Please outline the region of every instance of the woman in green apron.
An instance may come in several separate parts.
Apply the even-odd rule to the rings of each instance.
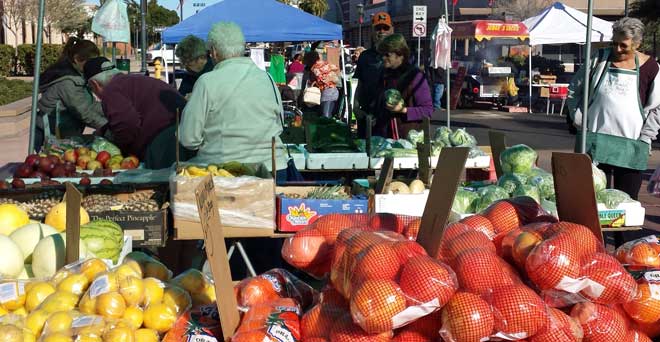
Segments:
[[[660,127],[660,80],[658,63],[647,55],[638,51],[642,38],[644,27],[643,22],[633,18],[623,18],[613,25],[613,47],[599,50],[591,59],[592,70],[590,75],[589,106],[586,122],[587,126],[587,138],[586,151],[598,166],[608,177],[608,188],[614,188],[628,193],[632,198],[637,199],[642,180],[642,171],[646,170],[651,149],[651,141],[656,139],[657,132]],[[583,120],[581,109],[583,87],[584,71],[580,70],[576,75],[569,89],[569,104],[571,119],[580,133]],[[577,142],[581,141],[578,133]]]

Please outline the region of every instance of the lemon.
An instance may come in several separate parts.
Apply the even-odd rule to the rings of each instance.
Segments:
[[[78,331],[78,336],[79,342],[86,341],[92,342],[93,341],[102,341],[101,337],[103,334],[103,326],[99,325],[94,325],[90,326],[81,327]]]
[[[159,342],[159,337],[158,332],[152,329],[150,329],[142,328],[135,331],[135,342]]]
[[[143,305],[148,305],[154,303],[158,303],[162,302],[164,293],[164,284],[159,280],[155,278],[147,278],[143,280],[144,288],[144,296]]]
[[[55,285],[57,286],[63,280],[72,274],[72,273],[67,270],[63,268],[58,271],[51,277],[50,282]]]
[[[191,298],[189,294],[183,289],[177,286],[172,286],[165,289],[163,297],[163,303],[173,308],[176,313],[181,313],[190,307],[191,303]]]
[[[32,283],[27,289],[25,307],[29,313],[32,311],[48,297],[56,291],[54,287],[50,283],[42,282]]]
[[[21,329],[13,325],[7,324],[0,324],[0,341],[7,342],[23,342],[23,333]]]
[[[0,316],[3,316],[9,313],[10,312],[1,305],[0,306]]]
[[[27,310],[23,307],[21,307],[17,309],[13,311],[12,310],[12,314],[22,317],[26,317],[28,313],[27,314]]]
[[[164,333],[170,330],[174,324],[177,318],[176,313],[173,308],[165,304],[161,303],[152,304],[147,307],[144,312],[144,327],[155,330],[160,333]]]
[[[192,294],[199,293],[203,292],[207,284],[205,277],[202,272],[196,269],[190,269],[177,276],[173,281],[173,283],[181,287],[187,291]]]
[[[2,204],[0,207],[0,234],[8,236],[14,231],[19,228],[29,223],[29,216],[25,211],[14,204]]]
[[[214,285],[209,283],[204,289],[201,293],[192,293],[191,295],[194,307],[195,306],[212,304],[216,302],[216,298],[215,289]]]
[[[128,276],[120,280],[119,285],[119,291],[125,300],[128,305],[137,305],[142,302],[145,290],[143,280],[132,276]]]
[[[77,342],[103,342],[102,338],[100,336],[83,334],[78,334],[76,341]]]
[[[6,310],[11,311],[18,309],[24,306],[25,305],[26,297],[25,292],[20,293],[19,290],[19,285],[16,281],[11,283],[14,284],[15,290],[14,289],[16,296],[17,294],[17,298],[14,299],[9,301],[4,302],[0,305]],[[7,285],[10,286],[12,285]]]
[[[68,334],[60,333],[53,333],[55,334],[51,334],[45,335],[39,340],[42,342],[73,342],[73,338]]]
[[[39,309],[34,311],[27,316],[25,320],[25,327],[37,336],[41,335],[44,325],[50,315],[48,312]]]
[[[157,261],[153,260],[148,262],[144,265],[144,277],[153,277],[158,279],[162,281],[168,281],[171,277],[172,273],[166,266],[161,263]]]
[[[61,332],[62,333],[67,331],[71,329],[73,318],[68,312],[64,311],[60,311],[52,314],[46,321],[44,328],[44,333],[48,334]]]
[[[87,292],[82,298],[79,304],[79,311],[85,314],[92,315],[96,314],[96,298],[91,298]]]
[[[114,270],[115,275],[116,275],[118,280],[120,281],[127,277],[131,276],[137,278],[142,278],[142,275],[141,271],[137,270],[132,266],[128,264],[122,264]]]
[[[143,323],[143,311],[140,307],[136,306],[129,306],[125,311],[123,317],[124,321],[128,323],[132,328],[137,329],[141,327]]]
[[[23,331],[23,338],[22,342],[36,342],[36,336],[32,331],[25,329]]]
[[[110,292],[101,295],[96,298],[96,308],[98,314],[107,318],[118,318],[122,317],[126,309],[126,304],[123,298],[120,293],[114,292]]]
[[[128,327],[117,327],[107,331],[103,336],[103,342],[132,342],[135,340],[134,333],[132,329]]]
[[[90,283],[99,275],[104,272],[108,271],[108,267],[106,263],[102,260],[97,258],[93,258],[85,261],[81,266],[80,272],[87,278]]]
[[[63,279],[58,285],[57,288],[60,291],[66,291],[74,294],[80,296],[86,291],[90,283],[87,277],[83,274],[73,274]]]
[[[68,311],[73,310],[78,302],[79,298],[78,296],[72,293],[64,291],[56,291],[45,299],[45,301],[39,307],[47,312],[52,313],[59,311]]]
[[[123,265],[125,265],[131,268],[135,272],[138,274],[139,274],[139,278],[143,278],[143,271],[142,267],[140,263],[134,260],[125,259],[122,264]]]

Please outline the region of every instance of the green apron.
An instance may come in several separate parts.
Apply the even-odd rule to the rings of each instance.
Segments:
[[[611,62],[608,61],[603,73],[597,82],[593,94],[593,98],[590,102],[589,114],[583,121],[587,126],[586,152],[590,155],[593,161],[620,167],[639,170],[646,170],[649,156],[649,145],[638,139],[646,119],[639,95],[639,61],[637,55],[635,59],[636,67],[634,71],[630,70],[611,68]],[[636,102],[637,106],[631,106],[632,102]],[[614,80],[609,82],[604,82],[605,79]],[[579,133],[577,141],[581,141]],[[602,83],[608,83],[605,87]],[[616,121],[621,121],[618,125]],[[600,122],[602,126],[598,127]]]

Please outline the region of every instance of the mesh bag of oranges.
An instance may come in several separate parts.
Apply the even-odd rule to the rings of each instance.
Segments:
[[[295,342],[301,340],[300,323],[301,308],[295,299],[289,298],[280,298],[269,302],[257,304],[251,307],[243,316],[240,324],[236,332],[232,338],[232,342]]]
[[[178,318],[174,326],[163,338],[162,342],[198,341],[210,342],[213,341],[223,341],[217,305],[207,305],[195,306],[191,309],[186,311],[183,315]]]
[[[655,270],[653,271],[636,272],[636,276],[638,285],[637,292],[633,299],[623,304],[622,307],[629,317],[637,323],[644,324],[660,324],[660,271]]]
[[[335,243],[340,232],[348,228],[354,228],[366,231],[391,231],[403,234],[411,240],[415,240],[419,229],[420,219],[415,217],[390,214],[376,214],[372,215],[362,214],[329,214],[321,217],[293,236],[285,240],[282,250],[282,257],[289,264],[317,278],[321,279],[330,273],[330,266]]]
[[[370,232],[357,229],[346,229],[340,233],[336,240],[330,278],[333,287],[349,301],[351,315],[354,322],[369,334],[378,334],[392,331],[441,308],[447,303],[458,287],[458,283],[454,271],[443,263],[428,256],[422,247],[416,243],[393,231]]]
[[[235,293],[239,309],[244,312],[256,305],[268,303],[281,298],[291,298],[296,300],[304,310],[310,307],[318,300],[318,294],[316,290],[287,271],[283,269],[273,269],[257,276],[248,278],[243,280],[235,286]]]
[[[630,241],[618,247],[615,254],[617,259],[629,269],[634,270],[638,270],[647,268],[656,269],[660,269],[660,241],[657,236],[653,235]]]

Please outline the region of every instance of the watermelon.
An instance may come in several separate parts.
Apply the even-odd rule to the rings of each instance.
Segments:
[[[108,220],[95,220],[82,226],[80,230],[80,238],[86,245],[89,252],[100,258],[109,259],[116,263],[118,259],[123,246],[123,238],[124,236],[122,228],[115,222]]]

